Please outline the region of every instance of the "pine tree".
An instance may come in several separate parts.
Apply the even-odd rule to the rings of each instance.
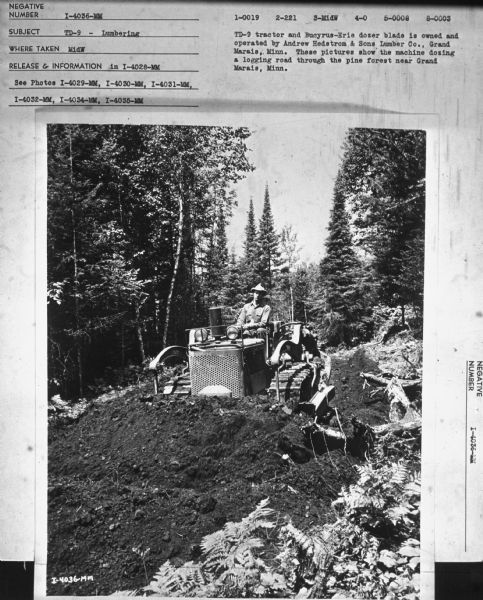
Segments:
[[[226,217],[220,207],[214,226],[214,233],[210,248],[209,249],[207,255],[206,289],[206,302],[210,305],[221,301],[220,295],[225,283],[228,267],[228,253],[226,229]]]
[[[334,205],[329,228],[330,234],[326,244],[327,254],[321,265],[323,292],[314,304],[318,314],[325,314],[326,330],[333,343],[369,337],[373,327],[372,307],[382,303],[392,307],[401,306],[402,324],[404,324],[405,305],[413,305],[417,314],[422,315],[424,246],[425,181],[425,134],[421,131],[354,129],[349,131],[344,146],[344,153],[334,189]]]
[[[247,217],[247,223],[245,227],[244,253],[243,256],[243,276],[240,282],[243,288],[243,292],[246,292],[253,284],[258,275],[259,254],[258,245],[257,232],[253,202],[253,198],[250,198],[250,202]]]
[[[275,230],[274,221],[271,208],[268,183],[265,188],[264,201],[263,209],[259,224],[258,239],[259,256],[258,265],[258,275],[262,282],[271,290],[274,283],[274,273],[279,264],[280,259],[279,238]]]
[[[320,263],[320,283],[322,294],[318,307],[319,316],[323,316],[328,344],[335,344],[343,342],[350,343],[353,332],[363,307],[363,299],[360,292],[361,276],[361,266],[355,253],[353,247],[348,215],[346,210],[344,197],[340,190],[340,177],[338,176],[335,185],[333,204],[328,228],[329,234],[325,244],[326,248],[326,255]]]
[[[299,320],[305,322],[309,320],[308,298],[310,297],[311,283],[310,276],[307,265],[303,264],[303,265],[298,266],[292,276],[292,292],[294,308],[294,312],[293,316],[294,320]]]
[[[276,275],[275,284],[272,288],[271,296],[272,302],[278,318],[282,320],[294,320],[295,308],[294,286],[295,267],[299,256],[298,237],[291,225],[285,225],[282,229],[280,236],[280,249],[279,260],[276,269]]]
[[[217,220],[216,239],[217,261],[219,270],[221,271],[220,282],[222,281],[227,264],[229,255],[228,250],[228,244],[226,230],[226,217],[222,209],[220,209]]]
[[[341,190],[350,201],[356,243],[369,257],[378,285],[379,301],[394,307],[409,304],[422,309],[424,248],[425,201],[425,133],[421,131],[362,129],[353,129],[348,134],[344,148],[344,159],[340,170]]]
[[[229,257],[223,287],[220,295],[222,302],[226,307],[225,314],[227,322],[234,322],[241,308],[245,302],[245,289],[241,284],[243,277],[244,268],[243,259],[238,260],[233,249]]]

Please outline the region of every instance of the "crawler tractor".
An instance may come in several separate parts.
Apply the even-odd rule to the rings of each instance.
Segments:
[[[334,389],[328,385],[330,374],[330,359],[319,351],[315,337],[302,322],[286,322],[274,321],[268,324],[266,338],[245,337],[241,328],[233,325],[227,327],[223,324],[221,307],[209,309],[210,326],[187,330],[188,347],[172,346],[163,349],[148,367],[154,374],[155,393],[182,396],[192,395],[211,396],[229,396],[237,398],[267,391],[270,397],[290,411],[301,410],[313,415],[326,408]],[[174,374],[162,390],[159,389],[158,370],[169,366]]]

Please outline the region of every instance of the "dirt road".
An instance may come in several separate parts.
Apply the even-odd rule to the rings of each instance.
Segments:
[[[144,586],[165,560],[181,563],[199,556],[199,543],[204,536],[220,528],[228,521],[238,521],[252,511],[260,500],[267,497],[281,519],[290,519],[301,529],[333,519],[330,503],[343,485],[353,478],[356,459],[339,450],[317,456],[286,456],[283,440],[296,438],[309,417],[301,415],[288,415],[278,408],[274,409],[266,396],[249,397],[242,400],[200,399],[171,400],[158,397],[149,402],[150,389],[145,384],[91,403],[85,414],[69,424],[51,420],[49,426],[48,595],[101,595]],[[361,371],[377,371],[377,364],[360,350],[333,355],[332,382],[336,388],[334,404],[338,408],[344,428],[353,414],[371,424],[383,422],[387,416],[387,405],[362,388]]]

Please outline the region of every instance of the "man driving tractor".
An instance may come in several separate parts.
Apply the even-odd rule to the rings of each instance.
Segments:
[[[167,346],[150,362],[149,369],[154,373],[155,394],[158,393],[158,366],[177,366],[174,376],[164,385],[162,393],[168,395],[230,396],[236,398],[268,391],[270,396],[286,403],[290,410],[310,401],[322,382],[327,382],[329,373],[321,380],[321,369],[324,362],[318,349],[316,337],[299,321],[283,323],[279,321],[269,322],[271,312],[266,291],[260,283],[251,289],[254,298],[242,307],[235,324],[227,326],[223,323],[221,307],[210,307],[209,312],[210,327],[195,327],[188,330],[188,346]]]
[[[239,314],[236,325],[243,330],[243,336],[249,337],[266,338],[266,329],[270,315],[271,309],[266,300],[266,296],[267,292],[260,283],[250,289],[253,294],[252,301],[244,305]]]

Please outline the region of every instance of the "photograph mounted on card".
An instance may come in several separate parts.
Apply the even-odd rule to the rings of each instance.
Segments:
[[[45,121],[43,232],[48,245],[45,265],[48,394],[46,400],[48,446],[44,583],[49,596],[125,593],[229,597],[358,594],[418,593],[421,552],[421,465],[424,266],[427,219],[428,132],[434,125],[427,117],[392,120],[376,116],[289,114],[185,116],[170,122],[69,122],[57,117]]]

